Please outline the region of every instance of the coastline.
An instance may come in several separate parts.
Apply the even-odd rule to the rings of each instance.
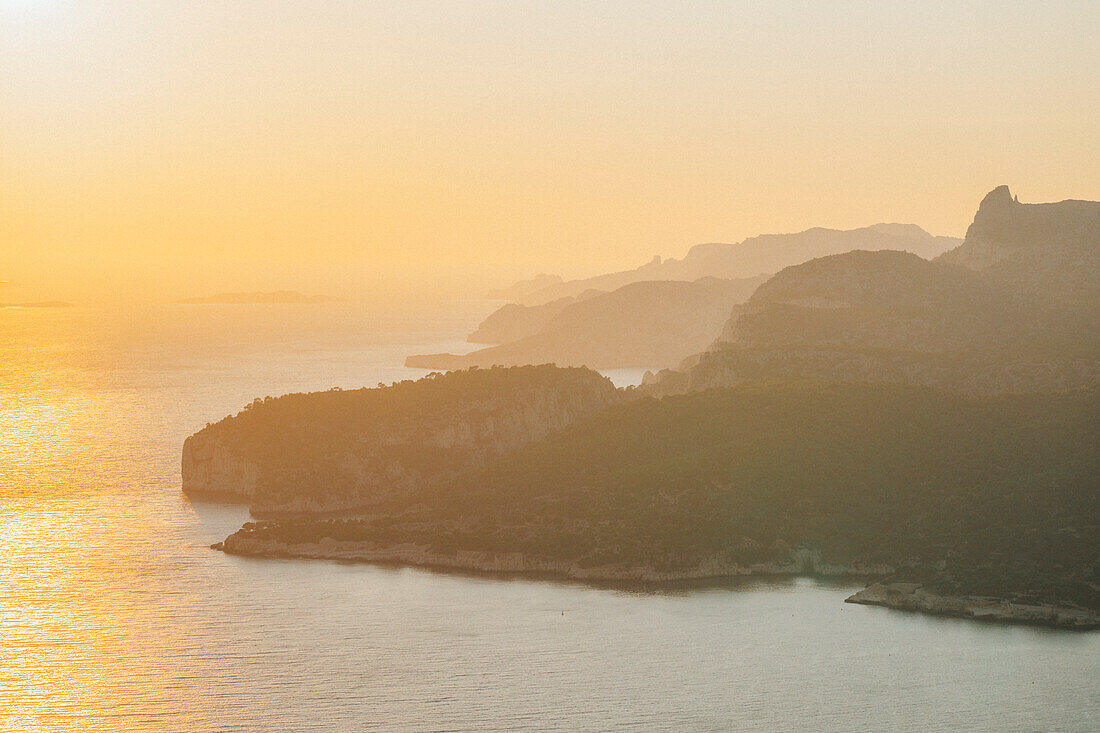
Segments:
[[[518,576],[576,581],[586,583],[660,585],[751,578],[812,576],[822,578],[861,580],[881,579],[896,572],[893,565],[841,565],[821,562],[819,553],[805,549],[793,550],[787,562],[768,562],[743,565],[716,560],[677,570],[661,570],[649,565],[610,565],[583,567],[572,561],[533,557],[516,552],[494,552],[461,550],[449,555],[432,551],[426,546],[410,543],[381,546],[365,542],[340,542],[327,537],[319,542],[290,544],[273,540],[263,540],[235,534],[210,547],[230,555],[259,558],[299,559],[416,567],[438,571],[495,576]],[[846,598],[844,602],[969,620],[1025,625],[1075,631],[1100,630],[1100,613],[1074,606],[1020,603],[993,597],[939,595],[923,589],[919,583],[876,582]]]
[[[1083,608],[1050,604],[1025,604],[992,597],[964,595],[958,596],[937,594],[923,589],[920,583],[875,583],[845,599],[846,603],[876,606],[899,610],[913,611],[931,615],[961,618],[979,621],[1035,625],[1062,629],[1083,631],[1100,629],[1100,614]]]
[[[369,564],[397,564],[446,571],[474,572],[479,574],[547,576],[586,582],[664,584],[746,577],[793,577],[811,575],[815,577],[869,579],[882,577],[895,571],[891,565],[847,565],[824,563],[816,551],[801,549],[793,550],[787,562],[766,562],[743,565],[715,560],[676,570],[664,570],[643,564],[618,564],[584,567],[573,561],[528,556],[518,552],[496,552],[461,550],[451,554],[434,552],[424,545],[409,543],[381,546],[366,542],[343,542],[327,538],[315,543],[288,543],[233,534],[210,548],[232,555],[256,557],[328,560]]]

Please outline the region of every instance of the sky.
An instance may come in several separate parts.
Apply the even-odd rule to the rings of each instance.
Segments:
[[[1100,197],[1100,2],[558,2],[263,0],[0,0],[0,282],[0,289],[43,298],[182,297],[226,290],[296,289],[375,299],[478,296],[480,289],[546,271],[574,277],[639,265],[655,255],[681,256],[692,244],[817,227],[852,228],[886,220],[916,223],[936,234],[963,235],[983,194],[1004,183],[1025,202]]]

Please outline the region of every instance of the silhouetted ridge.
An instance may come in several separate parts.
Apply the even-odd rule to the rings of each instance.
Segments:
[[[477,338],[484,338],[484,331],[501,333],[503,324],[518,331],[535,325],[537,331],[511,342],[480,350],[467,355],[437,354],[409,356],[406,366],[434,369],[455,369],[478,366],[554,363],[560,366],[584,366],[599,368],[672,366],[711,343],[735,305],[746,300],[764,278],[737,280],[704,278],[694,282],[664,281],[631,283],[610,293],[586,294],[540,306],[509,305],[489,317],[477,333]]]
[[[817,259],[785,269],[762,285],[747,303],[736,308],[714,348],[684,361],[677,372],[669,370],[646,379],[646,389],[656,394],[670,394],[783,376],[802,376],[832,380],[913,383],[978,394],[1065,390],[1091,387],[1100,381],[1100,203],[1076,201],[1047,204],[1020,204],[1005,187],[998,187],[984,198],[963,244],[931,262],[903,252],[854,252]]]

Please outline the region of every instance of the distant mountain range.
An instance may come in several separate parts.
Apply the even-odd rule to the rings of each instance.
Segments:
[[[852,252],[817,259],[785,269],[763,285],[744,306],[737,308],[713,349],[685,361],[681,368],[647,379],[647,388],[661,394],[733,385],[758,379],[796,376],[848,381],[908,382],[975,393],[1023,392],[1070,389],[1095,385],[1100,379],[1100,256],[1100,203],[1076,201],[1037,205],[1019,204],[1003,186],[986,195],[962,244],[931,262],[898,252]]]
[[[916,225],[883,223],[852,230],[817,228],[790,234],[768,234],[752,237],[735,244],[713,243],[696,245],[681,259],[655,257],[651,262],[632,270],[611,273],[590,278],[557,283],[521,295],[515,298],[525,305],[538,305],[565,297],[575,297],[588,290],[611,291],[633,282],[663,280],[693,281],[705,277],[729,279],[744,279],[777,272],[785,267],[818,257],[860,249],[870,250],[889,249],[912,252],[925,258],[931,258],[958,246],[962,242],[958,238],[934,236]]]
[[[469,342],[499,344],[467,355],[439,354],[409,356],[407,366],[435,369],[457,369],[480,366],[550,363],[601,368],[632,367],[662,368],[671,366],[710,343],[728,318],[732,306],[743,303],[770,273],[814,256],[861,248],[906,250],[928,256],[940,254],[961,243],[958,239],[932,236],[916,225],[880,224],[847,231],[817,228],[794,234],[763,235],[735,244],[706,244],[694,246],[683,259],[655,260],[637,269],[567,282],[547,274],[497,293],[514,295],[520,302],[507,304],[488,317],[468,338]]]
[[[236,305],[259,304],[311,304],[342,301],[341,298],[325,295],[306,295],[297,291],[275,291],[273,292],[245,292],[223,293],[205,297],[197,297],[178,300],[173,302],[179,304],[227,304]]]
[[[964,241],[929,260],[905,249],[858,246],[791,264],[769,278],[631,281],[596,295],[585,289],[535,305],[498,311],[478,329],[479,339],[507,333],[521,338],[459,358],[495,364],[532,360],[614,365],[623,354],[663,361],[709,339],[709,346],[633,388],[618,390],[593,371],[542,365],[456,371],[377,389],[289,396],[261,401],[187,439],[183,460],[184,489],[191,495],[244,499],[256,512],[282,519],[245,525],[216,548],[243,555],[393,562],[499,573],[548,573],[585,580],[658,583],[759,574],[864,577],[878,580],[848,600],[941,614],[1082,629],[1100,629],[1100,590],[1095,559],[1100,555],[1100,202],[1021,204],[1002,186],[984,198]],[[893,240],[911,229],[891,226],[837,233],[817,230],[774,240],[769,262],[830,244]],[[686,261],[742,264],[725,245],[704,248],[665,271],[687,276]]]
[[[521,281],[509,287],[490,291],[486,295],[487,299],[506,300],[519,300],[536,291],[562,283],[563,279],[559,275],[541,274],[529,280]]]
[[[552,363],[562,366],[586,366],[597,368],[674,366],[685,356],[709,345],[735,305],[748,298],[765,277],[736,280],[705,278],[693,282],[661,281],[631,283],[609,293],[585,294],[577,298],[565,298],[539,307],[511,306],[492,315],[476,333],[503,332],[520,336],[517,340],[464,355],[442,354],[409,356],[406,366],[436,369],[459,369],[475,366],[514,365]],[[535,331],[529,335],[522,335],[527,328]]]

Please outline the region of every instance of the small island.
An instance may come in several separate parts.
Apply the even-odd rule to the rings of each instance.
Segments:
[[[65,308],[74,307],[74,304],[66,301],[38,301],[34,302],[10,303],[0,303],[0,308]]]
[[[241,305],[264,304],[313,304],[337,302],[343,302],[342,298],[326,295],[307,295],[297,291],[274,291],[272,292],[245,292],[223,293],[210,296],[189,298],[172,301],[176,304],[203,305]]]

